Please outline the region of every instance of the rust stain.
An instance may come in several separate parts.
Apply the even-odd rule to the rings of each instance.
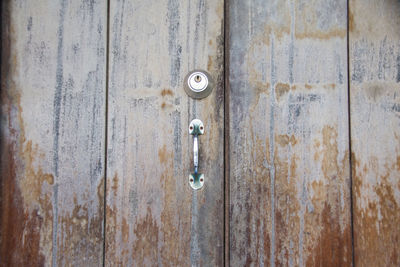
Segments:
[[[326,89],[331,89],[332,90],[336,88],[336,84],[335,83],[331,83],[329,84],[325,84],[323,87]]]
[[[147,212],[145,217],[134,225],[134,229],[133,232],[136,236],[136,240],[133,245],[132,250],[134,254],[133,257],[136,266],[144,266],[150,262],[154,262],[159,256],[158,254],[159,232],[159,227],[154,219],[151,210],[148,206]]]
[[[117,214],[116,209],[113,205],[109,205],[107,202],[106,209],[106,216],[107,220],[105,232],[106,232],[106,264],[107,266],[111,266],[115,263],[115,259],[119,259],[121,264],[122,263],[121,258],[117,252],[117,247],[119,247],[118,240],[116,240],[117,227],[118,225],[116,219],[117,221]]]
[[[318,84],[311,84],[307,83],[301,84],[293,84],[291,85],[278,83],[276,89],[277,90],[276,93],[279,94],[279,90],[282,85],[284,86],[284,93],[285,93],[291,90],[293,91],[299,88],[299,89],[303,89],[304,88],[308,90],[322,88],[332,90],[336,88],[336,84],[335,83],[331,83],[323,84],[322,83]],[[289,87],[289,88],[287,87],[288,85]]]
[[[310,252],[306,262],[306,266],[352,266],[351,257],[352,259],[350,226],[348,224],[345,229],[341,229],[338,216],[340,216],[326,201],[322,212],[318,224],[321,227],[319,233],[316,237],[316,244]]]
[[[179,209],[186,214],[190,214],[189,211],[184,209],[183,207],[190,208],[189,204],[183,205],[177,201],[177,191],[175,183],[175,178],[173,174],[174,166],[174,154],[164,145],[159,151],[159,157],[162,168],[162,173],[160,178],[162,186],[163,198],[163,204],[161,214],[161,223],[162,225],[161,230],[163,245],[161,249],[161,256],[163,265],[181,266],[187,264],[188,257],[190,254],[190,233],[184,236],[179,236],[181,224],[186,224],[185,231],[190,231],[190,218],[187,218],[180,222],[181,218],[176,217],[176,210]]]
[[[397,156],[396,163],[397,170],[400,171],[400,156]]]
[[[264,263],[268,263],[270,259],[270,248],[271,244],[270,237],[270,222],[263,219],[270,210],[270,192],[269,185],[270,175],[269,170],[265,165],[265,159],[269,160],[269,155],[265,154],[265,147],[268,147],[269,142],[268,138],[258,136],[253,130],[257,127],[258,118],[252,116],[257,112],[250,112],[248,124],[249,133],[248,138],[252,139],[250,143],[245,142],[247,146],[251,143],[251,147],[246,147],[244,151],[251,151],[253,155],[248,163],[249,158],[238,159],[240,164],[247,166],[237,175],[247,181],[251,181],[242,192],[239,193],[240,189],[232,191],[236,196],[235,207],[239,209],[241,214],[233,215],[232,220],[236,221],[235,226],[235,230],[230,231],[243,233],[240,235],[232,235],[238,240],[232,240],[231,250],[233,255],[232,262],[239,261],[245,266],[260,265],[262,259]],[[262,84],[254,89],[264,89],[257,92],[257,97],[253,97],[251,109],[256,107],[261,94],[269,88]]]
[[[279,40],[281,40],[283,36],[287,36],[290,35],[290,17],[289,10],[286,8],[281,4],[280,3],[277,12],[277,14],[282,14],[282,16],[280,16],[281,21],[277,23],[275,21],[271,20],[265,23],[262,39],[265,45],[269,46],[270,38],[271,33],[273,33],[275,37]]]
[[[119,256],[119,252],[117,252],[118,240],[116,240],[118,223],[117,225],[117,210],[115,201],[118,199],[118,175],[119,174],[115,173],[112,179],[110,189],[107,185],[107,191],[106,193],[107,197],[107,201],[105,206],[106,216],[106,226],[105,231],[106,239],[105,248],[106,248],[105,252],[106,254],[105,261],[108,266],[115,264],[122,264],[121,257]],[[117,262],[115,261],[117,258]]]
[[[147,211],[145,217],[137,220],[133,226],[133,232],[135,236],[129,257],[134,258],[134,264],[140,266],[148,264],[150,262],[155,262],[158,258],[163,265],[180,266],[187,265],[190,258],[190,234],[186,234],[182,235],[182,233],[190,233],[190,216],[182,217],[176,213],[178,209],[180,213],[190,215],[190,205],[187,203],[182,203],[177,200],[179,196],[176,186],[176,178],[174,176],[174,154],[165,143],[158,151],[160,178],[159,196],[161,200],[161,205],[157,207],[159,213],[155,214],[151,206],[147,206]],[[121,227],[122,235],[126,237],[129,233],[129,226],[123,219]],[[133,239],[127,237],[128,241]]]
[[[158,154],[158,158],[159,156],[160,163],[165,163],[169,160],[170,156],[171,155],[167,152],[167,148],[165,144],[164,144],[160,150],[159,148]]]
[[[352,260],[351,235],[350,222],[350,192],[345,188],[341,191],[341,185],[348,185],[349,173],[349,159],[348,152],[346,152],[341,162],[337,162],[339,153],[337,140],[338,136],[336,127],[325,125],[322,130],[322,145],[318,140],[314,141],[314,147],[316,150],[313,157],[318,159],[322,158],[321,167],[325,178],[321,180],[313,181],[311,187],[313,193],[312,202],[314,211],[310,216],[306,217],[306,227],[305,232],[311,234],[314,240],[310,239],[306,246],[308,254],[306,266],[351,266]],[[318,153],[322,153],[321,157]]]
[[[314,151],[314,159],[316,162],[319,161],[320,155],[320,145],[321,145],[319,140],[314,140],[314,145],[313,145],[315,153]]]
[[[208,57],[207,69],[210,71],[212,70],[212,66],[213,62],[212,57],[210,54]]]
[[[161,92],[161,96],[162,96],[164,97],[170,95],[168,96],[173,96],[173,91],[170,89],[163,89]]]
[[[175,106],[173,104],[169,104],[165,102],[164,101],[161,105],[161,108],[164,109],[168,108],[172,108]]]
[[[249,108],[250,114],[253,114],[255,110],[255,109],[259,103],[259,101],[262,94],[267,95],[269,94],[269,90],[270,84],[267,82],[260,82],[256,73],[255,72],[251,72],[253,73],[250,73],[251,78],[249,79],[251,83],[253,88],[252,89],[254,93],[254,98],[253,98],[251,106]]]
[[[22,192],[25,197],[25,203],[29,204],[33,204],[39,199],[42,194],[42,186],[45,181],[49,185],[54,185],[54,176],[49,173],[43,173],[42,169],[39,164],[37,172],[34,167],[34,162],[36,158],[39,158],[38,153],[38,144],[32,149],[32,142],[30,139],[26,144],[24,149],[22,158],[24,159],[25,165],[24,172],[25,170],[25,178],[20,181]]]
[[[290,85],[285,83],[277,83],[275,87],[276,96],[278,101],[280,101],[282,96],[286,94],[290,91]]]
[[[2,175],[1,184],[1,200],[0,221],[1,239],[0,250],[1,266],[26,266],[30,265],[39,266],[43,266],[46,261],[45,256],[41,250],[41,239],[50,243],[51,226],[52,216],[51,212],[52,206],[50,199],[47,195],[42,196],[40,193],[40,183],[44,181],[51,180],[49,176],[41,175],[38,182],[34,181],[37,175],[24,177],[24,162],[26,159],[26,155],[23,150],[23,142],[25,139],[25,135],[21,113],[20,98],[14,82],[9,80],[9,86],[4,86],[1,95],[1,107],[9,113],[7,113],[8,125],[1,126],[7,128],[10,135],[1,135],[1,153],[2,157],[1,164]],[[30,181],[35,183],[31,191],[41,197],[33,198],[34,203],[27,202],[26,197],[30,197],[30,191],[22,193],[21,184],[24,181]],[[16,112],[18,121],[12,121]],[[31,175],[30,171],[29,166],[26,175]],[[43,234],[43,229],[47,231]]]
[[[323,152],[324,154],[322,162],[322,170],[325,176],[328,180],[337,178],[339,168],[337,162],[338,151],[337,144],[337,133],[336,129],[330,126],[324,126],[322,131],[323,139]]]
[[[0,254],[2,260],[0,264],[2,266],[44,266],[45,261],[45,257],[40,250],[40,234],[43,223],[43,217],[39,215],[39,210],[35,209],[30,212],[24,208],[24,200],[16,180],[18,169],[17,164],[14,160],[15,150],[16,143],[12,144],[5,144],[2,153],[2,183],[1,226],[1,250]]]
[[[114,196],[116,196],[118,191],[118,176],[116,173],[113,177],[112,182],[112,186],[111,188],[113,192]]]
[[[82,262],[81,255],[83,247],[89,251],[96,251],[100,247],[98,246],[103,240],[102,236],[103,216],[103,199],[99,198],[99,204],[97,209],[92,216],[86,201],[83,201],[84,204],[80,204],[75,194],[73,201],[74,203],[72,212],[59,218],[59,225],[61,229],[61,233],[58,242],[58,250],[64,252],[57,255],[57,261],[65,263],[67,265],[73,265],[77,262]],[[103,181],[98,184],[97,191],[98,196],[102,196],[104,191],[104,186]],[[90,261],[101,263],[99,259],[94,258]],[[93,255],[88,255],[88,257],[97,257],[98,253]],[[59,240],[68,240],[68,242],[60,242]]]
[[[3,177],[2,181],[1,228],[2,235],[1,242],[1,266],[42,266],[51,261],[53,222],[52,186],[54,182],[54,176],[50,173],[43,173],[40,160],[44,158],[38,145],[34,145],[31,140],[26,140],[18,89],[11,83],[12,87],[4,87],[1,97],[1,106],[8,110],[7,118],[8,122],[7,130],[9,135],[2,136],[2,155],[7,155],[2,158],[1,167]],[[63,224],[61,231],[61,237],[72,241],[65,247],[59,242],[59,250],[64,252],[57,255],[57,259],[65,259],[64,263],[73,262],[72,255],[79,255],[79,246],[82,242],[82,237],[87,235],[87,218],[82,222],[79,217],[72,217],[69,222],[65,217],[60,219]],[[97,211],[98,217],[92,218],[89,232],[95,232],[95,236],[101,237],[102,215],[102,198],[100,198],[99,210]],[[93,245],[93,252],[97,248],[101,239],[87,240],[86,245]],[[74,223],[80,223],[80,231],[70,230]],[[12,120],[17,112],[17,121]]]
[[[351,32],[355,32],[356,28],[356,24],[354,19],[354,15],[352,11],[352,5],[349,5],[348,15],[349,25],[349,31]]]
[[[389,180],[391,176],[395,175],[398,170],[399,160],[399,156],[392,165],[387,165],[385,170],[381,171],[376,182],[365,181],[365,176],[377,170],[373,165],[379,165],[376,158],[371,157],[368,163],[364,164],[357,159],[355,153],[352,154],[353,166],[353,192],[355,201],[354,210],[354,235],[355,261],[357,265],[386,266],[392,266],[400,264],[400,254],[397,252],[400,245],[400,228],[397,226],[400,221],[399,205],[396,199],[394,190],[395,186]],[[373,197],[366,189],[368,187],[372,189],[377,198]],[[364,202],[364,208],[361,207]]]
[[[324,183],[321,181],[314,181],[311,183],[311,187],[313,190],[313,200],[316,201],[323,201],[325,200],[325,196],[326,192]]]
[[[128,244],[130,232],[129,229],[129,224],[127,222],[126,218],[124,217],[123,216],[121,226],[121,230],[122,240],[124,244]]]
[[[327,31],[320,31],[313,29],[306,29],[304,32],[296,31],[295,36],[298,39],[303,39],[307,38],[325,40],[329,40],[329,39],[338,37],[339,38],[344,38],[348,35],[346,29],[338,28],[334,28]]]
[[[275,184],[280,186],[275,186],[275,244],[275,262],[276,266],[289,266],[292,259],[295,263],[302,251],[298,250],[299,245],[293,245],[299,243],[298,234],[300,230],[300,217],[298,213],[300,209],[300,204],[297,197],[298,193],[298,189],[296,185],[297,176],[296,172],[298,167],[298,158],[296,154],[297,153],[289,152],[296,149],[297,140],[294,135],[276,135],[275,138],[276,143],[275,148],[275,156],[274,160],[275,170]]]
[[[2,64],[0,100],[1,111],[4,119],[2,125],[0,140],[1,157],[0,166],[2,176],[0,182],[1,197],[0,210],[0,230],[1,234],[0,245],[0,266],[43,266],[46,261],[46,256],[51,256],[44,244],[51,243],[52,219],[52,207],[50,194],[41,194],[40,187],[43,182],[53,183],[51,175],[33,171],[32,163],[35,156],[25,149],[23,144],[26,140],[19,90],[13,78],[14,74],[17,74],[19,69],[17,55],[11,48],[14,43],[15,30],[11,22],[9,1],[3,5],[2,44],[2,54],[10,56],[2,59]],[[40,195],[31,204],[28,199],[32,193],[21,186],[24,181],[30,181],[34,183],[31,189],[35,195]],[[40,181],[34,181],[37,177]]]
[[[105,185],[105,180],[103,177],[100,181],[99,185],[97,187],[97,194],[99,202],[99,206],[102,207],[104,204],[104,197],[105,191],[104,193]]]
[[[275,140],[279,145],[284,146],[288,146],[286,145],[291,144],[293,146],[297,144],[297,141],[294,135],[278,135],[275,138]]]

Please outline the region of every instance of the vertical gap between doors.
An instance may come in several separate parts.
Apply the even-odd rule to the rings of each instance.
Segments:
[[[224,35],[224,100],[224,265],[229,267],[230,263],[230,179],[230,166],[229,155],[230,151],[229,146],[230,123],[229,110],[229,95],[230,91],[229,82],[229,47],[229,0],[224,0],[224,30],[223,28]]]
[[[354,206],[353,187],[353,173],[352,156],[351,133],[351,101],[350,96],[351,98],[350,87],[351,83],[350,66],[350,42],[349,37],[350,37],[349,33],[350,17],[350,0],[347,0],[347,90],[348,96],[347,94],[348,100],[348,129],[349,151],[349,157],[350,179],[350,221],[351,233],[352,265],[355,266],[354,237],[354,222],[353,217],[354,212],[353,204]]]
[[[109,82],[109,56],[110,34],[110,0],[106,0],[107,4],[106,17],[107,22],[106,23],[106,69],[105,102],[105,132],[104,163],[104,184],[103,207],[103,257],[102,259],[103,263],[103,267],[105,266],[106,252],[106,212],[107,202],[106,204],[107,196],[107,169],[108,161],[107,163],[108,155],[108,104]]]

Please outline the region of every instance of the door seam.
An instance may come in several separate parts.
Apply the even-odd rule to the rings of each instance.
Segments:
[[[347,100],[348,108],[347,113],[348,111],[348,133],[349,165],[349,173],[350,201],[350,217],[351,239],[351,258],[352,266],[355,266],[354,238],[354,216],[353,218],[354,211],[353,181],[352,149],[351,138],[352,137],[351,132],[351,98],[350,100],[351,95],[350,90],[351,81],[350,70],[350,52],[349,27],[350,23],[349,19],[350,11],[350,0],[347,0],[347,58],[347,95],[348,99]]]
[[[224,22],[223,26],[224,42],[224,61],[223,65],[224,69],[224,133],[224,266],[230,266],[230,163],[229,159],[230,153],[229,145],[230,127],[229,97],[230,93],[229,80],[229,55],[230,57],[229,48],[229,0],[224,0]]]
[[[104,163],[104,175],[103,210],[103,245],[102,266],[105,267],[106,253],[106,219],[107,211],[106,213],[107,207],[107,177],[108,155],[108,115],[109,111],[108,106],[109,101],[108,97],[109,93],[109,63],[110,29],[110,0],[106,0],[106,50],[106,63],[105,61],[106,67],[105,102],[105,130]]]

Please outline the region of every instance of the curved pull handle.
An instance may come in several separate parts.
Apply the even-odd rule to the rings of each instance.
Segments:
[[[194,172],[197,173],[198,169],[198,135],[195,135],[194,138],[193,152],[194,154]]]
[[[198,151],[199,151],[198,136],[204,134],[204,126],[201,120],[197,119],[193,119],[195,120],[192,120],[189,126],[189,134],[193,135],[194,137],[193,151],[194,173],[190,174],[189,177],[189,183],[193,189],[197,190],[198,189],[202,188],[204,183],[204,174],[198,173],[199,164],[199,160]]]

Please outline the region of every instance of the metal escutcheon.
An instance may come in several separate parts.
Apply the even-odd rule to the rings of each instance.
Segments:
[[[200,70],[196,70],[192,71],[186,75],[185,80],[184,88],[187,94],[191,97],[195,99],[201,99],[207,97],[211,93],[214,86],[214,83],[212,77],[206,71]]]

